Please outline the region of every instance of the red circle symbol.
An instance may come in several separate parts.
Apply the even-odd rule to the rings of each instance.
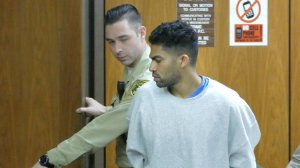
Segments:
[[[254,2],[252,3],[248,0],[239,0],[236,7],[236,11],[239,18],[240,19],[244,22],[249,23],[256,21],[260,15],[261,11],[261,6],[259,1],[258,0],[254,0]],[[241,3],[242,2],[244,3]]]

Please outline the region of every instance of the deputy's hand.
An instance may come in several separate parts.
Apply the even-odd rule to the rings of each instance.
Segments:
[[[92,98],[88,97],[86,97],[85,100],[88,106],[86,107],[81,107],[77,109],[76,110],[77,113],[85,113],[90,115],[97,116],[101,115],[106,112],[106,107],[98,102]]]
[[[40,165],[38,161],[32,168],[47,168],[45,167]]]

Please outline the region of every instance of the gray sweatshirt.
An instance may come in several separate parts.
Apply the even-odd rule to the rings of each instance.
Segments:
[[[196,96],[191,98],[183,99],[173,96],[166,88],[158,88],[153,81],[147,83],[139,89],[132,103],[128,114],[129,124],[129,131],[127,145],[127,153],[130,161],[135,168],[224,168],[228,167],[243,168],[256,168],[256,163],[254,149],[259,141],[261,135],[258,124],[254,115],[247,103],[233,90],[214,80],[210,79],[208,85],[201,93]]]

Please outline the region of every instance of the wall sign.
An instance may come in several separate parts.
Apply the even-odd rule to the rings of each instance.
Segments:
[[[266,46],[268,41],[268,11],[267,0],[230,0],[230,46]]]
[[[198,44],[199,46],[212,47],[214,46],[214,0],[177,0],[177,19],[185,22],[189,24],[195,29],[198,34]]]

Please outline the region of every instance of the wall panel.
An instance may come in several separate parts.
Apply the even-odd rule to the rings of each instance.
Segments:
[[[291,38],[291,72],[291,152],[292,154],[300,143],[300,88],[299,90],[300,82],[300,47],[299,49],[300,43],[300,36],[299,38],[300,30],[300,15],[299,11],[300,5],[300,1],[296,0],[291,0]]]
[[[81,100],[81,0],[16,0],[14,1],[0,1],[0,18],[1,22],[0,31],[0,55],[1,59],[0,66],[0,112],[1,116],[0,123],[0,167],[30,167],[37,161],[39,156],[78,130],[81,124],[81,117],[74,112],[76,108],[80,106]],[[80,167],[79,161],[67,167]]]

